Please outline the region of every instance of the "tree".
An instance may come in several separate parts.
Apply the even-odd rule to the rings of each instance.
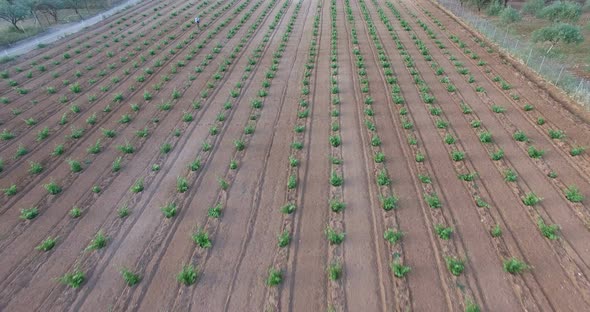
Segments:
[[[18,32],[24,32],[24,30],[19,27],[17,23],[24,20],[28,15],[29,11],[25,5],[21,2],[14,1],[14,2],[6,0],[0,0],[0,18],[5,20],[11,23]]]
[[[491,2],[491,0],[466,0],[471,4],[475,6],[478,10],[479,13],[483,7],[484,8],[488,6]]]
[[[532,38],[534,42],[550,42],[551,45],[547,52],[551,50],[553,46],[561,42],[568,44],[577,44],[581,43],[584,39],[580,32],[580,28],[576,26],[570,24],[564,23],[558,23],[534,31],[532,34]]]
[[[83,5],[86,5],[87,7],[87,4],[85,0],[63,0],[63,6],[66,8],[70,8],[74,10],[76,14],[81,18],[79,19],[83,19],[83,17],[80,12],[79,12]]]
[[[550,5],[543,8],[539,14],[541,18],[544,18],[554,22],[577,22],[580,17],[582,9],[580,4],[574,2],[564,1],[556,1]]]

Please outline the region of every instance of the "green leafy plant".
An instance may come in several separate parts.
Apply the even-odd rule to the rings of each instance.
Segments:
[[[555,240],[559,238],[559,226],[555,224],[550,225],[546,224],[544,220],[543,219],[539,217],[537,221],[537,225],[542,235],[547,238],[551,240]]]
[[[404,234],[402,231],[393,229],[392,228],[388,228],[384,233],[384,239],[388,241],[390,244],[394,245],[398,243],[403,238]]]
[[[183,193],[187,191],[189,187],[188,186],[188,180],[184,177],[178,177],[177,180],[177,190],[179,193]]]
[[[564,190],[566,198],[571,202],[578,203],[582,202],[583,201],[585,197],[584,196],[580,191],[578,187],[574,185],[570,185]]]
[[[96,250],[101,249],[105,247],[108,241],[108,238],[107,238],[102,230],[99,230],[90,243],[86,250]]]
[[[514,170],[510,169],[507,169],[504,173],[504,180],[508,182],[515,182],[517,179],[517,174]]]
[[[170,203],[165,204],[161,209],[162,213],[164,214],[165,218],[171,218],[175,216],[177,212],[177,207],[175,203],[170,202]]]
[[[189,286],[195,283],[198,277],[198,273],[196,269],[193,265],[184,265],[181,271],[177,276],[178,281],[186,286]]]
[[[141,276],[137,273],[134,272],[129,269],[125,268],[121,268],[120,272],[126,284],[130,287],[134,286],[140,282],[141,280]]]
[[[48,191],[49,194],[54,195],[61,193],[62,189],[57,183],[52,180],[50,180],[50,182],[46,184],[44,184],[44,188]]]
[[[495,225],[490,231],[491,236],[497,238],[495,237],[500,237],[502,235],[502,231],[500,225]]]
[[[543,157],[543,156],[545,153],[545,151],[544,150],[540,150],[531,145],[532,146],[529,146],[527,151],[529,156],[529,157],[537,159]]]
[[[337,213],[342,211],[345,209],[346,205],[345,203],[341,201],[336,199],[332,199],[329,203],[331,211],[336,212],[338,212]]]
[[[211,241],[209,237],[209,233],[207,232],[203,229],[199,229],[192,235],[192,239],[195,244],[196,244],[201,248],[210,248],[212,245]]]
[[[387,196],[381,197],[382,207],[385,211],[389,211],[397,208],[399,199],[395,196],[391,195],[389,196]]]
[[[573,147],[570,151],[570,155],[573,156],[578,156],[584,153],[586,149],[585,147],[577,146],[575,147]]]
[[[130,189],[131,192],[134,193],[138,193],[143,191],[144,189],[144,182],[143,178],[140,178],[136,180]]]
[[[43,251],[48,251],[54,248],[56,244],[57,240],[57,237],[48,237],[35,247],[36,250]]]
[[[332,171],[330,178],[330,184],[333,186],[340,186],[342,185],[344,180],[342,176],[338,175],[335,171]]]
[[[460,161],[464,159],[465,157],[465,153],[461,151],[457,150],[453,150],[452,152],[451,150],[451,157],[453,161]]]
[[[328,272],[328,276],[330,280],[339,280],[342,275],[342,269],[343,271],[342,265],[338,262],[334,262],[329,265],[327,270]]]
[[[526,193],[524,197],[522,197],[522,202],[527,206],[533,206],[539,203],[542,199],[543,198],[540,198],[535,194],[532,192],[528,192],[530,193]]]
[[[14,184],[12,184],[12,185],[2,190],[6,196],[12,196],[16,194],[17,192],[17,186]]]
[[[75,206],[69,211],[69,213],[70,217],[74,218],[78,218],[80,217],[82,213],[81,209]]]
[[[441,224],[437,224],[436,226],[435,224],[435,231],[438,237],[444,240],[448,240],[450,239],[453,232],[453,229],[450,227],[445,227],[445,226]]]
[[[403,265],[399,260],[394,260],[390,265],[395,277],[400,278],[404,278],[411,270],[412,269],[408,266]]]
[[[530,268],[526,263],[514,257],[510,258],[503,261],[503,265],[504,271],[514,275],[519,274]]]
[[[329,243],[332,245],[338,245],[342,243],[344,239],[345,235],[345,233],[341,233],[336,231],[330,227],[326,227],[325,233]]]
[[[269,269],[269,274],[266,283],[270,286],[274,286],[279,285],[282,281],[282,271],[278,269],[272,268]]]
[[[39,212],[37,207],[32,207],[30,208],[25,208],[21,209],[20,218],[24,220],[31,220],[38,216]]]
[[[291,240],[291,238],[289,232],[286,230],[279,235],[278,240],[278,246],[282,248],[288,246]]]
[[[59,282],[70,287],[74,289],[78,288],[84,283],[85,279],[85,273],[78,269],[76,269],[72,272],[68,272],[66,273],[58,279]]]
[[[462,274],[465,268],[465,260],[459,258],[453,257],[445,257],[446,264],[448,269],[454,276],[458,276]]]
[[[293,213],[296,209],[296,205],[292,203],[288,203],[284,205],[280,208],[281,212],[285,214],[289,214]]]
[[[428,194],[424,194],[424,198],[427,203],[429,207],[434,208],[441,208],[442,206],[442,204],[437,194],[433,192],[433,193]]]

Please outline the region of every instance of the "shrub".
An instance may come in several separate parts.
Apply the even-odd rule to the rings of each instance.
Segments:
[[[515,9],[510,6],[501,11],[500,18],[503,24],[509,24],[517,22],[521,20],[522,18],[518,10]]]
[[[502,12],[504,8],[502,4],[498,1],[493,1],[488,7],[486,10],[486,14],[490,16],[498,16]]]

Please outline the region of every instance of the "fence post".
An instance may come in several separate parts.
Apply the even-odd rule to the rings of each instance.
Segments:
[[[497,27],[494,27],[494,31],[492,36],[492,40],[494,40],[495,42],[496,38]]]
[[[562,66],[562,67],[559,74],[557,79],[555,83],[555,85],[558,85],[559,82],[565,66]]]
[[[580,82],[577,89],[576,88],[576,93],[579,93],[583,83],[583,80],[580,80]]]
[[[504,47],[506,39],[507,39],[507,30],[505,33],[505,36],[502,42],[502,46]]]
[[[543,65],[545,60],[545,56],[543,56],[543,58],[539,68],[539,73],[541,73]]]
[[[519,42],[519,40],[517,40],[517,41],[514,48],[515,52],[516,52]]]
[[[532,46],[529,53],[529,54],[527,58],[526,65],[530,64],[529,63],[530,58],[532,54]]]

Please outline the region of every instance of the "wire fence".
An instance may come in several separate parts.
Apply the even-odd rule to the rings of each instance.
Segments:
[[[538,50],[533,43],[516,38],[507,31],[495,26],[493,23],[474,14],[471,11],[460,5],[459,1],[455,0],[436,0],[443,6],[454,14],[462,19],[499,46],[506,52],[515,57],[548,81],[559,87],[580,103],[588,110],[590,110],[590,81],[586,79],[578,77],[568,70],[567,65],[561,63],[551,58],[547,52]]]
[[[92,17],[78,22],[61,25],[56,28],[56,30],[50,31],[17,43],[12,47],[6,49],[0,52],[0,57],[7,57],[20,55],[35,49],[42,44],[48,44],[67,37],[68,36],[97,23],[134,5],[144,0],[127,0],[129,1],[124,1],[118,5],[110,9]]]

